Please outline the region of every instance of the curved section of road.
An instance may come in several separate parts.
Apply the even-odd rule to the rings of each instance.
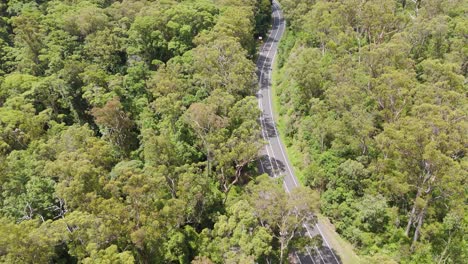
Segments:
[[[257,62],[257,72],[259,79],[259,89],[257,95],[259,106],[262,112],[260,119],[262,130],[262,136],[267,143],[261,153],[260,166],[262,172],[267,173],[272,177],[283,177],[285,191],[289,193],[293,189],[300,185],[291,166],[286,153],[284,144],[281,141],[274,120],[271,91],[271,75],[273,63],[275,59],[279,42],[284,32],[286,26],[279,3],[275,0],[273,3],[273,24],[268,38],[261,48]],[[340,264],[341,262],[331,247],[326,236],[322,231],[323,227],[318,224],[314,226],[310,226],[304,223],[307,231],[305,235],[313,237],[318,235],[322,237],[323,243],[322,247],[308,248],[306,250],[308,254],[297,255],[299,263],[307,263],[320,264],[327,263]]]

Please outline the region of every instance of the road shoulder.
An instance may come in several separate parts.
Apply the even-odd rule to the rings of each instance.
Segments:
[[[337,255],[340,257],[343,264],[357,264],[361,263],[359,257],[355,254],[353,246],[349,242],[342,238],[336,233],[335,228],[330,222],[329,219],[322,215],[318,215],[318,222],[321,228],[321,232],[326,236],[331,247],[336,250]]]

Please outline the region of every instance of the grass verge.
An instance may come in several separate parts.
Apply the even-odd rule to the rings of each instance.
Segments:
[[[302,161],[302,157],[300,152],[296,150],[292,144],[291,139],[285,136],[286,127],[286,123],[284,119],[280,114],[280,99],[277,95],[276,85],[276,81],[279,74],[279,70],[275,63],[272,74],[272,79],[271,92],[273,103],[273,113],[276,126],[279,131],[280,139],[285,145],[288,158],[294,168],[294,173],[298,179],[302,186],[305,181],[303,171],[299,168]]]

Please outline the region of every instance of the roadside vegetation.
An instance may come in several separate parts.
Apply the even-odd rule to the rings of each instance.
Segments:
[[[271,20],[271,3],[267,0],[221,0],[217,1],[75,0],[11,0],[0,3],[0,263],[286,263],[290,252],[312,242],[300,236],[303,220],[315,221],[312,213],[318,206],[318,195],[305,187],[288,196],[283,190],[281,183],[257,172],[255,161],[263,144],[258,122],[259,110],[254,95],[257,88],[254,60],[258,36],[265,36]]]
[[[282,129],[303,183],[321,193],[321,212],[330,219],[339,233],[358,249],[364,263],[464,263],[468,259],[466,193],[468,171],[466,154],[468,123],[466,76],[468,72],[466,1],[407,1],[403,0],[365,1],[323,1],[283,0],[281,3],[289,26],[281,45],[275,86]]]

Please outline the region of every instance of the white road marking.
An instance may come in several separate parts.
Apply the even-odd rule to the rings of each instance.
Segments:
[[[333,251],[332,247],[329,244],[322,232],[318,224],[316,223],[315,225],[319,232],[322,238],[323,238],[334,258],[337,263],[340,263],[337,258]]]
[[[301,262],[300,258],[296,252],[295,254],[296,256],[299,261],[300,264],[302,264],[302,260]]]
[[[270,164],[274,178],[278,177],[276,175],[275,169],[271,160],[272,158],[270,157],[274,157],[274,151],[270,140],[269,137],[265,136],[266,133],[264,127],[265,127],[264,123],[265,123],[262,113],[262,115],[260,118],[262,129],[262,138],[263,136],[264,140],[267,140],[271,150],[272,155],[270,155],[270,153],[268,149],[268,146],[266,146],[267,153]],[[259,100],[259,104],[261,109],[263,109],[263,105],[261,101],[262,100]],[[275,160],[276,168],[279,168],[276,158]]]

